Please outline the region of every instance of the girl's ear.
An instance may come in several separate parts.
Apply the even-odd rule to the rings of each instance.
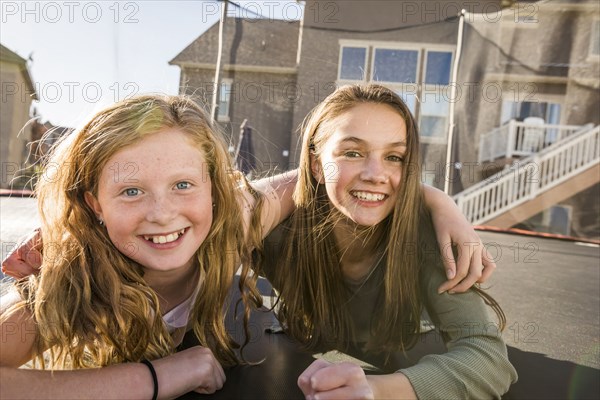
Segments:
[[[93,211],[98,219],[99,220],[103,220],[103,216],[102,211],[100,204],[96,198],[91,192],[87,191],[84,193],[84,197],[87,204]]]
[[[318,183],[320,184],[324,183],[324,179],[322,166],[318,157],[313,153],[311,153],[310,156],[311,171],[313,176]]]

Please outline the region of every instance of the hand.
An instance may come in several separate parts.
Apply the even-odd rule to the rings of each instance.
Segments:
[[[451,213],[447,215],[440,213],[433,217],[436,228],[436,234],[448,280],[438,288],[438,294],[447,291],[451,293],[463,293],[476,283],[483,283],[489,278],[496,268],[496,264],[470,223],[460,214]],[[454,244],[457,248],[458,257],[455,261],[452,249]],[[456,215],[461,215],[457,220]]]
[[[374,399],[374,394],[368,382],[364,371],[356,364],[345,362],[333,364],[320,359],[315,361],[302,373],[298,379],[298,385],[307,399],[316,399],[320,400],[333,399]]]
[[[41,252],[42,244],[40,230],[35,230],[23,239],[19,241],[17,245],[7,256],[2,262],[2,272],[6,275],[19,279],[24,278],[32,274],[38,273],[42,262],[42,256]]]
[[[203,394],[211,394],[222,388],[226,379],[224,371],[221,365],[215,357],[210,349],[201,346],[197,346],[190,349],[195,351],[194,363],[191,367],[196,370],[199,375],[198,385],[194,390],[195,392]]]
[[[452,199],[442,191],[427,185],[423,185],[425,201],[430,211],[448,280],[437,289],[439,293],[447,291],[451,293],[464,292],[476,283],[482,283],[486,281],[496,268],[495,262],[484,247],[482,242],[470,223],[465,217]],[[458,251],[458,259],[455,261],[452,249],[455,244]]]
[[[198,346],[194,346],[164,358],[152,361],[155,367],[157,373],[159,384],[159,397],[176,397],[191,391],[203,394],[211,394],[222,388],[226,378],[222,367],[209,348]]]

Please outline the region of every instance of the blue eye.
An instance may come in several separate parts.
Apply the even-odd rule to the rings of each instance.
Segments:
[[[187,189],[189,189],[191,187],[191,183],[189,182],[179,182],[176,184],[176,188],[180,190]]]
[[[126,196],[131,197],[137,196],[140,192],[140,190],[136,188],[128,188],[123,191],[123,192]]]

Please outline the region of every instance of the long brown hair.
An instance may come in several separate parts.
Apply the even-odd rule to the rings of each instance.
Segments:
[[[419,137],[415,121],[404,101],[394,92],[379,84],[343,86],[330,95],[307,116],[302,127],[302,143],[299,167],[299,176],[294,195],[297,210],[292,214],[281,255],[288,263],[285,268],[276,268],[274,285],[280,290],[280,303],[279,316],[287,326],[287,332],[310,348],[347,348],[352,338],[351,319],[344,304],[348,303],[350,294],[344,282],[340,264],[340,251],[332,233],[336,218],[322,184],[315,179],[311,170],[311,157],[318,157],[322,147],[336,128],[337,118],[363,103],[381,104],[391,107],[405,121],[407,133],[405,158],[401,174],[401,183],[393,212],[380,224],[385,234],[383,241],[386,257],[382,291],[379,295],[375,314],[372,318],[371,339],[366,348],[378,351],[384,351],[410,348],[415,342],[419,331],[422,303],[420,291],[420,256],[417,250],[420,239],[420,219],[425,213],[420,182]]]
[[[250,302],[258,304],[260,297],[255,286],[256,278],[249,274],[248,252],[242,220],[242,210],[237,191],[240,176],[235,174],[223,139],[217,132],[206,112],[191,99],[181,96],[144,95],[122,101],[98,113],[80,130],[66,137],[51,153],[47,170],[37,187],[39,210],[42,220],[44,255],[40,275],[22,283],[22,293],[27,297],[20,307],[27,307],[33,312],[38,332],[37,357],[44,367],[42,352],[47,348],[52,351],[53,365],[71,368],[81,368],[164,357],[174,351],[173,342],[162,321],[157,294],[144,281],[141,267],[126,256],[128,249],[118,249],[112,242],[85,201],[84,194],[88,190],[96,196],[100,174],[106,163],[115,152],[165,128],[175,128],[186,133],[203,154],[211,181],[215,207],[210,232],[194,256],[199,270],[197,285],[202,285],[190,315],[195,334],[200,344],[210,348],[222,364],[229,365],[238,362],[234,349],[238,347],[226,330],[224,324],[224,308],[233,277],[241,258],[244,264],[240,286],[248,315]],[[52,167],[55,174],[49,175]]]

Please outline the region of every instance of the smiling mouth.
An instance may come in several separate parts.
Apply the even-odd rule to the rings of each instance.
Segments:
[[[145,240],[152,242],[155,244],[163,244],[173,242],[177,240],[179,238],[186,232],[187,228],[184,228],[179,231],[175,232],[165,235],[157,235],[153,236],[149,235],[142,235]]]
[[[384,200],[387,196],[387,195],[379,193],[372,193],[360,191],[351,191],[350,194],[354,197],[362,201],[372,202],[376,202]]]

